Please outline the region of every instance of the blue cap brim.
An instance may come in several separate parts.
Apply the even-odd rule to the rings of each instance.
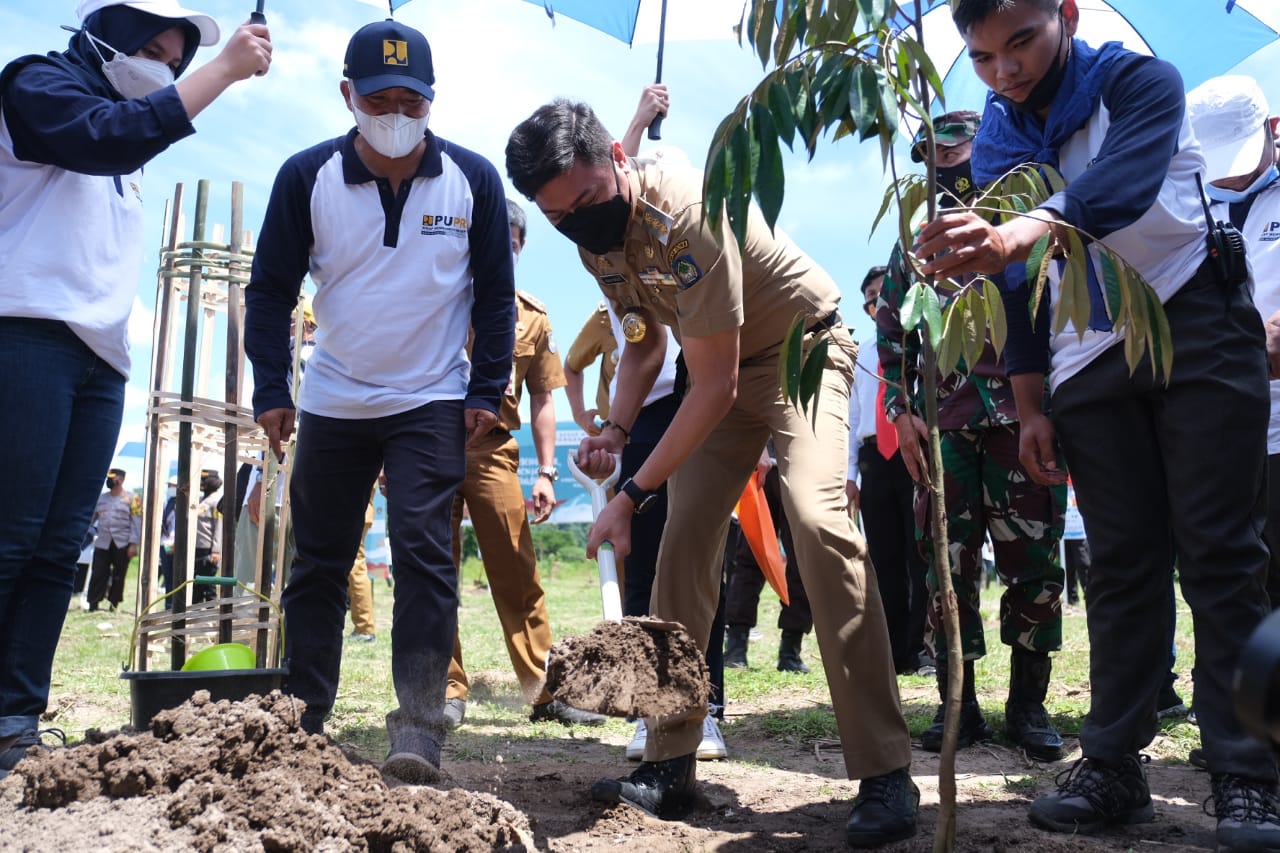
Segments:
[[[429,100],[434,100],[434,91],[433,87],[414,77],[400,73],[390,73],[365,77],[351,80],[352,85],[358,95],[367,96],[379,91],[395,87],[403,87],[417,92]]]

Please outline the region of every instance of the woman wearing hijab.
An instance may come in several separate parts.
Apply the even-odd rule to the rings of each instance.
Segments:
[[[65,51],[17,58],[0,72],[0,354],[0,568],[0,777],[6,774],[38,739],[37,722],[47,703],[54,652],[72,591],[79,541],[90,520],[103,473],[109,465],[120,426],[129,367],[127,323],[139,279],[144,242],[140,184],[142,166],[175,142],[195,132],[190,121],[233,83],[268,71],[272,47],[265,25],[242,25],[215,59],[184,76],[199,46],[217,44],[220,30],[212,17],[182,8],[172,0],[83,0],[77,10],[82,22]]]

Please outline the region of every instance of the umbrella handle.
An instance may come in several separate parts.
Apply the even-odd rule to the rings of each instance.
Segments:
[[[661,140],[661,126],[664,117],[660,114],[655,116],[649,126],[647,135],[650,140]]]
[[[264,13],[264,6],[265,0],[258,0],[255,11],[250,14],[249,20],[251,24],[265,25],[267,22]]]

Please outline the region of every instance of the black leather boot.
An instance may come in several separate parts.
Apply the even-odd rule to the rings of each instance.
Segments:
[[[1063,756],[1063,740],[1049,720],[1044,704],[1052,668],[1051,659],[1047,653],[1037,653],[1014,647],[1011,656],[1010,688],[1005,708],[1005,729],[1007,737],[1025,751],[1031,759],[1041,761],[1058,761]]]
[[[976,743],[990,740],[994,733],[986,723],[976,697],[974,678],[974,662],[967,659],[964,663],[964,673],[961,697],[960,718],[957,739],[957,749],[965,748]],[[939,656],[936,663],[936,671],[939,694],[942,700],[931,726],[921,735],[921,747],[927,752],[941,752],[944,732],[948,671],[947,660]]]
[[[777,670],[783,672],[808,673],[811,671],[801,658],[801,649],[803,638],[803,631],[783,631],[778,655]]]
[[[657,817],[672,816],[692,801],[696,785],[696,755],[692,753],[684,756],[655,762],[644,762],[626,778],[599,780],[592,785],[591,796],[596,801],[613,804],[624,802]]]
[[[726,668],[748,668],[747,655],[749,626],[741,625],[728,625],[726,631],[726,639],[724,651],[723,664]]]

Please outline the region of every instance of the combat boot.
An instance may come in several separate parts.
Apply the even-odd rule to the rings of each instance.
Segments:
[[[748,668],[747,655],[749,626],[743,625],[728,625],[726,631],[726,640],[723,661],[724,668]]]
[[[613,804],[626,803],[657,817],[672,816],[693,801],[696,785],[696,758],[694,752],[684,756],[655,762],[644,762],[627,777],[619,779],[606,779],[595,782],[591,789],[591,797],[598,802]]]
[[[986,723],[976,697],[974,678],[974,662],[967,659],[964,663],[964,673],[961,697],[960,716],[957,737],[957,749],[965,748],[976,743],[990,740],[994,733]],[[941,752],[944,733],[948,672],[948,662],[940,656],[936,662],[936,673],[939,692],[942,701],[929,728],[921,735],[921,747],[927,752]]]
[[[1012,651],[1009,695],[1005,707],[1005,730],[1007,737],[1025,751],[1031,759],[1039,761],[1058,761],[1063,756],[1063,740],[1049,720],[1044,704],[1053,663],[1047,653],[1038,653],[1015,647]]]
[[[777,670],[783,672],[808,673],[811,671],[801,658],[801,649],[803,637],[803,631],[783,631],[778,655]]]

